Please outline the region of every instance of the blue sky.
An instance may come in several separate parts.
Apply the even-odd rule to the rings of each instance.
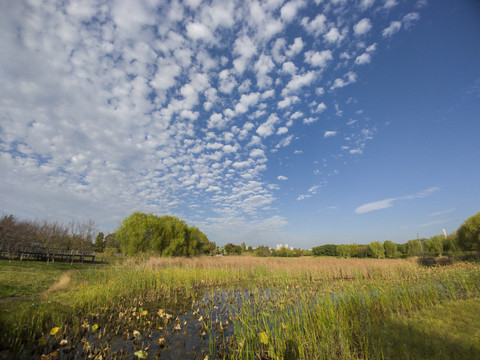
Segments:
[[[204,231],[212,241],[274,246],[277,242],[305,248],[326,243],[365,243],[388,240],[400,242],[456,230],[465,219],[479,211],[480,199],[480,4],[475,1],[330,0],[208,1],[29,1],[0,2],[0,165],[0,211],[24,218],[45,218],[67,222],[72,219],[94,219],[103,232],[113,231],[122,219],[134,211],[176,215]]]

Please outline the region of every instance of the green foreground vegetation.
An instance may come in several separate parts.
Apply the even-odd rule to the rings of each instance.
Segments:
[[[0,325],[4,330],[0,338],[1,352],[5,357],[39,358],[43,355],[64,358],[194,358],[273,359],[467,359],[480,358],[480,321],[478,317],[480,290],[480,265],[476,263],[462,263],[441,267],[423,267],[412,261],[402,260],[314,258],[308,257],[288,259],[240,257],[158,258],[129,259],[117,263],[93,265],[6,261],[0,261]]]

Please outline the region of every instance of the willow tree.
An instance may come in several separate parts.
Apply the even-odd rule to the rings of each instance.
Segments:
[[[140,212],[135,212],[125,218],[115,234],[123,253],[130,255],[138,253],[150,253],[165,256],[191,256],[208,252],[208,237],[197,228],[187,225],[185,221],[179,219],[173,216],[157,216],[151,213],[147,214]]]

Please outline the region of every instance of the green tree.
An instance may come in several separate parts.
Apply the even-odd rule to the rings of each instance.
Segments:
[[[337,255],[338,257],[347,258],[351,257],[351,253],[352,249],[351,249],[350,245],[338,245],[336,249]]]
[[[372,256],[376,258],[384,258],[385,256],[385,252],[384,247],[382,243],[378,241],[374,241],[369,244],[369,249]]]
[[[457,240],[457,236],[456,233],[452,233],[454,234],[448,234],[446,238],[443,239],[443,249],[444,253],[447,252],[455,254],[458,250]]]
[[[463,250],[480,250],[480,212],[470,217],[461,225],[457,231],[457,240],[459,247]]]
[[[105,249],[110,249],[110,251],[118,251],[120,250],[120,246],[117,240],[116,239],[115,233],[110,233],[106,236],[105,237]]]
[[[408,256],[419,256],[423,255],[423,247],[422,243],[418,240],[409,240],[406,245],[406,252]]]
[[[96,238],[95,243],[95,251],[98,252],[103,252],[105,247],[104,237],[104,233],[100,231]]]
[[[430,255],[437,256],[441,256],[443,252],[443,242],[444,236],[442,235],[437,235],[428,239],[425,243],[426,250],[427,250]]]
[[[383,244],[385,252],[385,256],[388,258],[394,258],[396,257],[397,249],[397,245],[391,241],[387,240]]]
[[[267,257],[272,255],[271,251],[270,250],[267,246],[258,246],[254,251],[255,255],[261,257]]]
[[[172,216],[157,216],[153,214],[147,214],[139,212],[135,212],[124,219],[121,225],[115,234],[118,241],[123,252],[128,255],[132,255],[141,252],[153,253],[164,256],[190,256],[208,252],[208,238],[198,228],[189,226],[184,221]]]
[[[359,245],[355,244],[351,244],[350,247],[351,253],[351,257],[359,257],[359,254],[361,249]]]
[[[325,244],[327,245],[316,246],[318,247],[313,247],[312,250],[313,255],[318,256],[336,256],[337,254],[337,245],[331,244]]]

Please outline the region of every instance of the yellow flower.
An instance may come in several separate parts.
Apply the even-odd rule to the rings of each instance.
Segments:
[[[259,333],[260,342],[266,345],[268,344],[268,334],[267,336],[266,332],[263,332]]]
[[[165,310],[161,309],[157,312],[158,315],[162,317],[164,313],[164,311]]]
[[[50,335],[54,335],[59,331],[59,327],[55,327],[51,329],[50,334]]]
[[[93,332],[94,331],[97,330],[99,326],[96,324],[95,323],[92,327]]]
[[[139,314],[142,316],[146,316],[148,313],[148,311],[146,310],[143,311]]]

